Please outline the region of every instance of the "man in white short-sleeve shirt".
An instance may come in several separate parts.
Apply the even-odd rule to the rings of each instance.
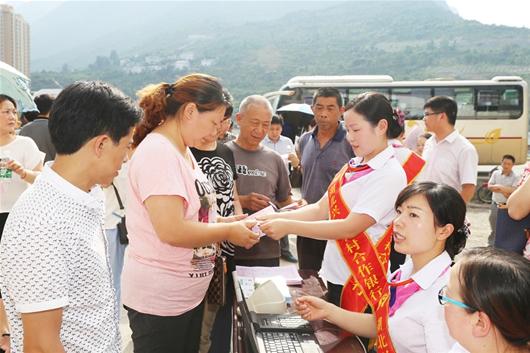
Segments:
[[[283,128],[283,119],[277,115],[273,115],[268,133],[265,137],[262,142],[263,145],[275,151],[282,156],[282,159],[286,165],[289,170],[289,162],[294,169],[298,168],[300,162],[296,154],[294,145],[290,138],[281,135]]]
[[[97,184],[109,185],[117,174],[132,139],[133,127],[139,121],[140,113],[131,100],[116,89],[102,82],[83,81],[74,83],[63,90],[57,98],[50,115],[49,126],[51,137],[57,152],[55,162],[47,164],[39,179],[16,201],[6,223],[0,248],[0,282],[11,329],[11,352],[58,352],[79,353],[83,352],[114,353],[121,352],[119,332],[119,315],[112,283],[106,243],[103,231],[104,211],[103,193]]]
[[[441,96],[436,96],[428,100],[424,106],[424,121],[427,130],[434,134],[426,141],[422,157],[427,162],[417,181],[429,181],[446,184],[456,189],[467,204],[473,196],[477,180],[478,155],[475,147],[455,129],[455,125],[457,114],[457,104],[452,98]]]

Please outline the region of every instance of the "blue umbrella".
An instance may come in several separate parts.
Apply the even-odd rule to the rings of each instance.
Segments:
[[[13,98],[17,103],[18,110],[21,112],[32,111],[38,111],[38,110],[33,100],[29,87],[30,81],[28,77],[11,66],[1,61],[0,62],[0,94],[4,94]]]
[[[280,113],[284,119],[284,127],[282,135],[289,137],[294,143],[295,139],[295,136],[299,136],[302,132],[303,127],[309,124],[314,117],[313,112],[311,108],[308,104],[300,103],[292,103],[281,107],[277,109],[277,113]]]

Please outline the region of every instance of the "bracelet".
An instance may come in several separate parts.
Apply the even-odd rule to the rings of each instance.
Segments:
[[[4,333],[3,332],[2,337],[10,337],[11,336],[10,333]]]

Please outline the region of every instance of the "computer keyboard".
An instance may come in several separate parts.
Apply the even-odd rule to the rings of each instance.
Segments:
[[[295,333],[283,332],[262,332],[263,341],[265,348],[266,352],[277,353],[303,353],[302,347],[297,335]]]

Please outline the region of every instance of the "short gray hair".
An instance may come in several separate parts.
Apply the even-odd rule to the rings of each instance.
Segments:
[[[269,112],[273,115],[273,109],[269,101],[264,96],[258,95],[252,95],[245,98],[244,98],[240,104],[239,109],[239,113],[243,113],[247,110],[248,110],[250,106],[254,105],[266,107]]]

